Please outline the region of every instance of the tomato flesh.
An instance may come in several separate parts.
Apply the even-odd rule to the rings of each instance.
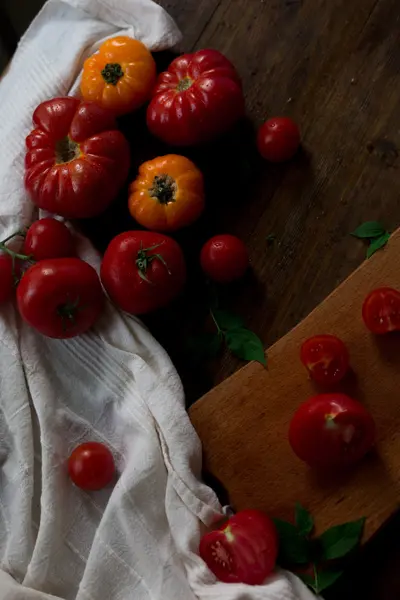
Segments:
[[[387,287],[383,287],[374,290],[368,295],[363,304],[362,313],[365,324],[371,332],[378,335],[400,330],[400,292],[394,289]]]
[[[69,458],[68,463],[68,472],[73,483],[82,489],[87,490],[98,490],[103,488],[109,484],[114,477],[115,471],[115,466],[112,454],[108,448],[102,444],[97,442],[88,442],[80,445],[74,449]]]
[[[291,421],[289,431],[289,441],[293,450],[299,458],[314,467],[334,467],[347,466],[358,462],[368,451],[372,447],[375,437],[375,424],[371,415],[362,404],[344,394],[338,393],[331,394],[321,394],[311,398],[302,404],[295,413]]]
[[[199,549],[200,555],[210,569],[219,580],[226,583],[244,583],[252,585],[261,585],[273,570],[276,562],[278,547],[278,538],[274,524],[263,512],[256,510],[244,510],[235,515],[217,530],[204,535],[201,540]]]
[[[312,379],[322,385],[332,385],[340,382],[349,370],[349,357],[347,349],[344,343],[338,337],[331,335],[319,335],[308,339],[304,342],[301,348],[300,358],[303,364],[307,369]]]

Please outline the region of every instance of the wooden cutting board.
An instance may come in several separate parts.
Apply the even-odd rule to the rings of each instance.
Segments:
[[[320,531],[334,524],[366,516],[367,520],[364,539],[368,539],[399,506],[400,496],[400,333],[378,338],[368,332],[362,321],[361,310],[364,298],[373,289],[380,286],[390,286],[400,290],[400,230],[396,231],[384,250],[377,253],[356,271],[302,322],[267,351],[268,365],[267,370],[257,363],[250,363],[203,397],[190,408],[190,416],[203,444],[206,469],[219,479],[228,491],[232,505],[238,510],[247,507],[262,509],[272,516],[290,519],[297,501],[311,510],[316,519],[316,528]],[[364,403],[374,416],[377,426],[377,449],[351,472],[341,475],[317,474],[294,456],[287,439],[289,422],[297,406],[303,401],[320,390],[309,379],[299,359],[299,350],[302,342],[310,336],[323,333],[335,334],[345,342],[349,350],[353,372],[339,389]]]

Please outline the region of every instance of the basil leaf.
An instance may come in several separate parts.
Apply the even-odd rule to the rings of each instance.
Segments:
[[[300,573],[296,572],[296,575],[309,587],[314,590],[315,582],[314,577],[308,574],[304,573]]]
[[[361,538],[365,522],[365,518],[360,519],[355,521],[342,524],[331,528],[324,532],[318,539],[321,548],[322,560],[330,560],[340,558],[346,555],[357,546]]]
[[[309,545],[308,541],[304,536],[300,535],[296,526],[280,519],[273,519],[279,536],[279,561],[286,565],[297,564],[306,564],[310,561]]]
[[[386,245],[390,238],[390,234],[389,232],[385,232],[384,234],[377,238],[371,241],[371,242],[367,250],[367,258],[369,258],[377,251],[382,248]]]
[[[239,329],[243,327],[244,323],[241,317],[235,314],[228,311],[222,310],[214,310],[213,313],[214,318],[218,324],[221,330],[228,331],[234,329]]]
[[[257,361],[266,367],[266,359],[262,342],[254,332],[244,328],[238,328],[236,329],[228,330],[225,335],[226,344],[233,354],[244,360],[249,361],[253,360]]]
[[[314,568],[314,582],[311,586],[315,593],[318,594],[329,587],[334,584],[343,573],[343,570],[322,570],[320,571],[316,568]]]
[[[215,333],[209,333],[207,332],[188,339],[186,345],[188,350],[191,354],[194,361],[200,361],[209,358],[215,358],[221,348],[222,342],[222,336]]]
[[[369,221],[364,223],[358,227],[350,234],[353,236],[360,239],[373,239],[379,237],[385,233],[386,233],[386,229],[381,223],[373,221]]]
[[[295,514],[295,521],[298,531],[300,535],[305,536],[309,535],[312,531],[314,527],[314,520],[312,516],[300,503],[296,503]]]

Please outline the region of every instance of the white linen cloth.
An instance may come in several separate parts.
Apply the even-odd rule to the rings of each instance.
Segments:
[[[69,341],[47,339],[23,324],[12,305],[0,308],[0,600],[43,600],[53,598],[68,600],[214,600],[306,600],[312,596],[298,579],[289,574],[278,573],[263,586],[228,585],[217,582],[197,554],[200,532],[222,512],[214,493],[200,482],[201,446],[185,412],[182,385],[166,353],[139,321],[122,316],[110,305],[93,331]],[[24,140],[31,127],[31,114],[38,103],[50,97],[67,94],[75,84],[84,59],[106,37],[122,32],[142,40],[152,50],[167,48],[180,40],[180,33],[168,15],[150,0],[49,0],[23,38],[8,71],[0,85],[0,240],[32,221],[36,215],[23,187]],[[66,472],[66,460],[73,448],[89,439],[104,442],[113,452],[120,476],[114,487],[87,494],[71,484]],[[100,260],[86,239],[79,239],[81,256],[98,268]]]

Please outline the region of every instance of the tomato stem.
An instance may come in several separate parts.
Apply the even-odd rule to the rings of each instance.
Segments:
[[[148,248],[143,248],[141,242],[141,247],[137,255],[136,264],[138,268],[139,275],[142,279],[148,283],[151,283],[149,279],[146,276],[146,272],[148,267],[154,259],[160,260],[167,270],[168,274],[171,275],[166,262],[162,255],[158,253],[149,255],[147,253],[163,245],[164,241]]]
[[[117,85],[118,81],[124,74],[121,65],[117,63],[107,63],[104,68],[101,72],[101,74],[106,83],[114,85]]]
[[[65,137],[57,141],[56,146],[56,164],[62,164],[67,163],[79,157],[80,155],[80,151],[79,144],[73,140],[69,136],[65,136]]]
[[[184,91],[190,88],[193,83],[193,81],[191,78],[187,77],[186,77],[182,79],[181,79],[178,84],[176,88],[177,91]]]
[[[175,202],[175,195],[177,187],[175,180],[171,176],[166,174],[154,176],[153,185],[149,190],[150,194],[153,198],[156,198],[159,203],[166,205],[172,202]]]
[[[5,245],[6,243],[15,237],[25,237],[25,232],[19,230],[12,234],[0,242],[0,250],[11,256],[13,259],[13,264],[16,258],[24,261],[28,261],[32,260],[32,256],[23,254],[17,253],[12,250]]]

